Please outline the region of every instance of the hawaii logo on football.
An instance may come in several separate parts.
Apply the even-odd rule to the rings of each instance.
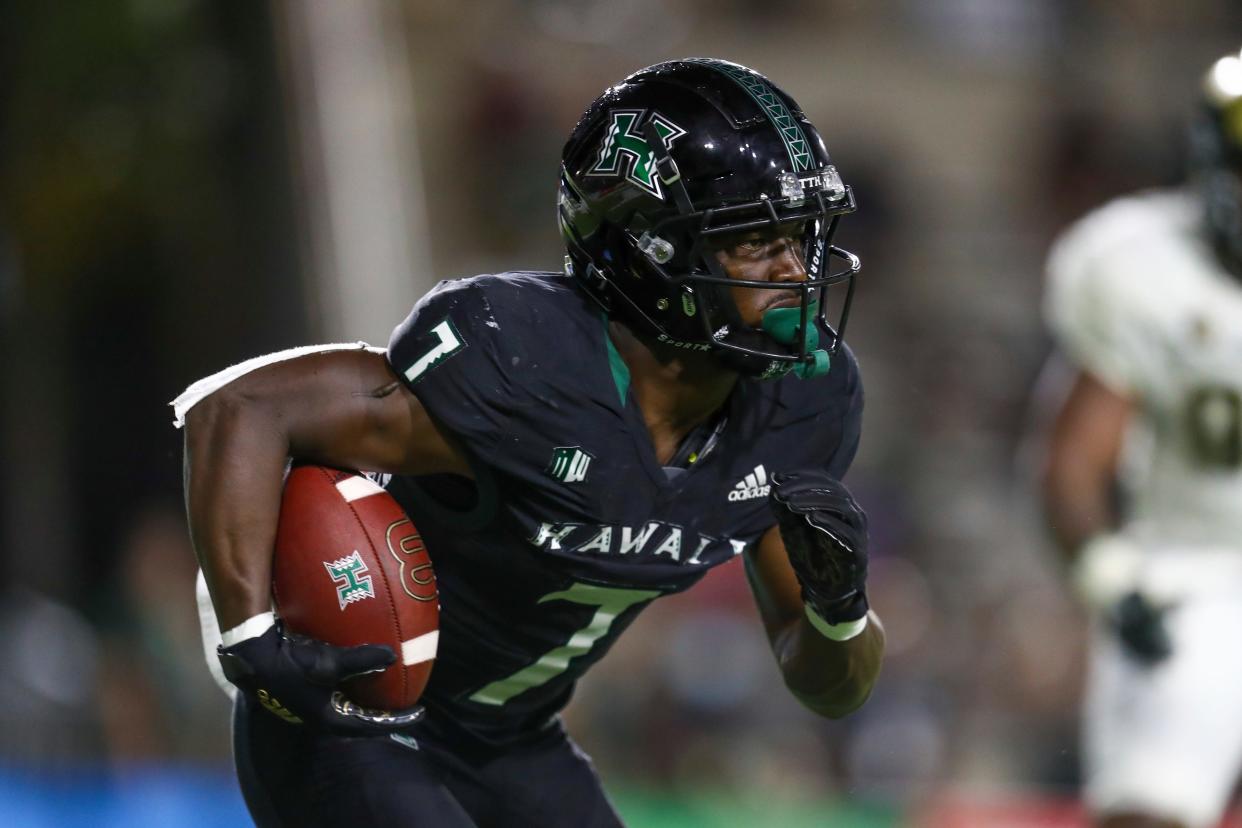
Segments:
[[[371,576],[367,574],[368,568],[356,549],[351,555],[329,562],[325,560],[324,565],[337,587],[337,597],[342,611],[351,603],[375,597]]]

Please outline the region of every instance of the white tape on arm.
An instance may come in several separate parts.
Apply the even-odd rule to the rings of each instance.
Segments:
[[[274,612],[268,611],[254,616],[221,634],[221,640],[224,647],[230,647],[240,642],[261,636],[274,626]]]
[[[186,413],[196,404],[204,398],[225,385],[261,367],[309,354],[343,350],[366,350],[377,353],[384,353],[384,349],[373,347],[364,342],[302,346],[252,358],[232,366],[195,382],[169,404],[174,408],[174,425],[179,428],[183,426]]]
[[[809,622],[821,635],[834,641],[844,641],[854,638],[864,631],[868,623],[867,614],[857,620],[832,624],[818,615],[809,605],[804,605],[805,613]]]

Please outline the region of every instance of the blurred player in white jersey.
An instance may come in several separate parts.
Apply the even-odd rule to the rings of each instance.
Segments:
[[[1094,619],[1084,715],[1086,799],[1097,828],[1193,828],[1216,825],[1227,805],[1242,762],[1242,503],[1242,56],[1235,54],[1217,61],[1204,80],[1203,108],[1192,132],[1193,175],[1182,190],[1145,192],[1114,201],[1077,222],[1053,247],[1049,260],[1048,316],[1058,345],[1077,371],[1055,423],[1042,486],[1049,525],[1069,558],[1072,584]]]

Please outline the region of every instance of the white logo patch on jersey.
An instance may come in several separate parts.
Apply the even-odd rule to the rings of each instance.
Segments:
[[[556,447],[553,451],[553,457],[546,471],[555,478],[565,483],[572,483],[585,481],[589,465],[594,457],[577,446],[570,447]]]
[[[742,501],[765,497],[769,494],[770,487],[764,467],[760,464],[756,466],[754,470],[737,483],[728,495],[728,501],[733,502]]]

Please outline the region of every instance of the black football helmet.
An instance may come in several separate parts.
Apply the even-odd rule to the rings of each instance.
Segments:
[[[767,378],[793,371],[804,377],[823,374],[842,340],[860,262],[856,256],[831,244],[840,216],[855,210],[853,195],[832,164],[819,133],[789,96],[754,70],[722,60],[692,58],[653,65],[630,76],[598,97],[581,118],[563,150],[558,208],[560,225],[567,247],[566,266],[593,298],[636,330],[672,347],[715,352],[743,374]],[[775,283],[729,279],[707,243],[715,237],[780,225],[800,227],[806,281]],[[735,287],[791,290],[800,295],[800,306],[768,310],[759,331],[745,326],[728,289]],[[837,325],[828,324],[827,287],[842,282],[847,288]],[[820,347],[820,331],[829,339]]]
[[[1242,54],[1234,53],[1217,60],[1204,77],[1201,104],[1191,129],[1190,156],[1193,178],[1204,200],[1204,215],[1209,236],[1215,250],[1225,267],[1236,277],[1242,278]]]

